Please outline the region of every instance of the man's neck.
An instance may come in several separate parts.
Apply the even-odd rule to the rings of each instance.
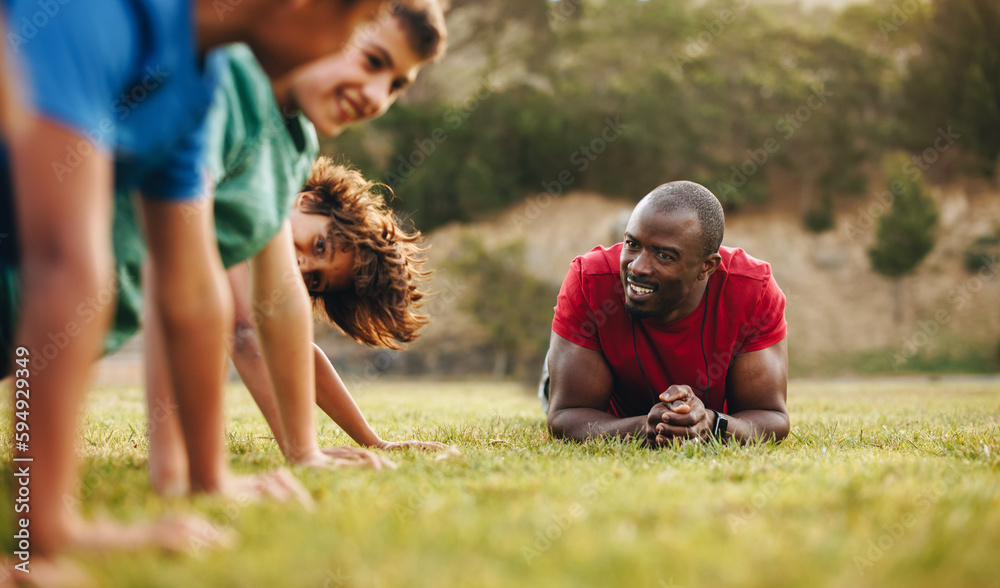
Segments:
[[[669,312],[661,318],[657,319],[660,324],[668,324],[682,319],[688,316],[695,311],[704,296],[708,283],[708,279],[698,281],[682,305]]]

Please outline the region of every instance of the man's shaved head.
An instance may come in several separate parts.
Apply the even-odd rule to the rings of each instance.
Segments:
[[[639,206],[650,206],[655,212],[668,214],[683,210],[695,213],[699,221],[701,232],[699,242],[702,254],[706,256],[718,252],[724,236],[724,213],[721,204],[712,192],[700,184],[689,181],[673,181],[657,187],[640,201]]]

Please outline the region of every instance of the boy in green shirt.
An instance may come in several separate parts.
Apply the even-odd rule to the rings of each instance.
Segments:
[[[326,134],[335,135],[348,125],[382,115],[414,79],[422,66],[443,53],[446,33],[438,0],[427,0],[418,6],[394,2],[340,53],[316,62],[272,83],[243,45],[229,48],[231,67],[210,114],[210,170],[215,187],[214,210],[219,250],[228,272],[236,314],[231,356],[243,380],[260,407],[285,456],[294,464],[324,467],[353,464],[394,467],[390,460],[354,447],[319,448],[312,414],[316,402],[360,445],[385,449],[408,447],[440,449],[442,444],[414,441],[391,443],[381,440],[365,420],[328,359],[312,342],[312,314],[307,290],[316,295],[337,290],[338,307],[369,310],[349,316],[327,305],[325,313],[361,342],[392,347],[413,339],[422,321],[411,312],[421,295],[416,288],[415,236],[400,229],[379,198],[372,195],[363,179],[322,160],[316,163],[315,190],[300,191],[319,152],[315,132],[306,115]],[[183,493],[188,487],[180,429],[172,413],[153,409],[172,405],[172,384],[163,359],[156,315],[145,316],[147,387],[150,422],[150,467],[154,489],[165,494]],[[141,304],[125,292],[138,276],[142,263],[141,240],[116,233],[120,268],[134,279],[123,279],[114,346],[137,328]],[[352,214],[342,202],[324,207],[315,196],[334,184],[354,186],[341,192],[355,195],[352,230],[330,231],[330,223]],[[115,223],[124,232],[135,231],[136,222]],[[355,277],[355,251],[366,260]],[[119,198],[119,217],[128,210],[128,198]],[[297,110],[302,112],[288,117],[281,113]],[[372,236],[388,228],[385,237]],[[391,262],[401,258],[404,268]]]
[[[24,88],[24,110],[19,125],[4,126],[4,175],[0,191],[16,215],[18,249],[10,257],[24,269],[23,302],[17,335],[12,342],[17,351],[16,396],[30,397],[30,437],[17,446],[15,459],[31,461],[31,504],[18,523],[29,527],[35,564],[71,545],[132,548],[151,543],[167,544],[187,537],[184,528],[84,523],[77,511],[62,504],[74,487],[76,427],[91,362],[97,357],[112,313],[106,304],[89,305],[92,300],[105,298],[114,283],[110,225],[113,186],[130,185],[144,193],[143,214],[152,263],[147,288],[153,294],[175,389],[192,490],[207,492],[256,493],[274,487],[274,478],[232,476],[226,459],[222,407],[225,329],[232,306],[223,294],[221,266],[214,248],[210,215],[199,209],[184,219],[184,203],[202,190],[200,169],[204,118],[221,63],[214,47],[239,40],[249,42],[267,70],[277,75],[343,46],[353,27],[379,1],[300,1],[242,0],[238,10],[222,18],[214,1],[106,0],[99,3],[61,5],[60,17],[16,47],[23,77],[0,71],[0,86]],[[14,23],[38,10],[30,1],[16,0],[3,6]],[[35,363],[40,356],[50,362],[48,370]],[[128,93],[128,108],[115,106]]]

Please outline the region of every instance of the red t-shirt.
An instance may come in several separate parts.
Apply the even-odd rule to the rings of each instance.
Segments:
[[[737,354],[765,349],[785,338],[787,325],[784,316],[785,298],[772,276],[770,264],[753,258],[738,248],[720,247],[721,264],[709,279],[705,295],[696,309],[688,316],[663,325],[652,318],[634,321],[624,308],[625,298],[621,281],[619,260],[622,247],[621,243],[609,248],[597,247],[587,254],[574,259],[559,294],[552,329],[558,335],[580,346],[602,352],[614,374],[614,388],[608,412],[620,418],[646,414],[658,400],[658,395],[672,384],[689,385],[708,408],[724,412],[726,376],[733,359]]]

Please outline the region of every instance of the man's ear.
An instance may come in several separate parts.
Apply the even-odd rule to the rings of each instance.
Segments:
[[[705,258],[701,272],[698,277],[699,280],[705,280],[709,278],[719,266],[721,263],[721,255],[716,252]]]

